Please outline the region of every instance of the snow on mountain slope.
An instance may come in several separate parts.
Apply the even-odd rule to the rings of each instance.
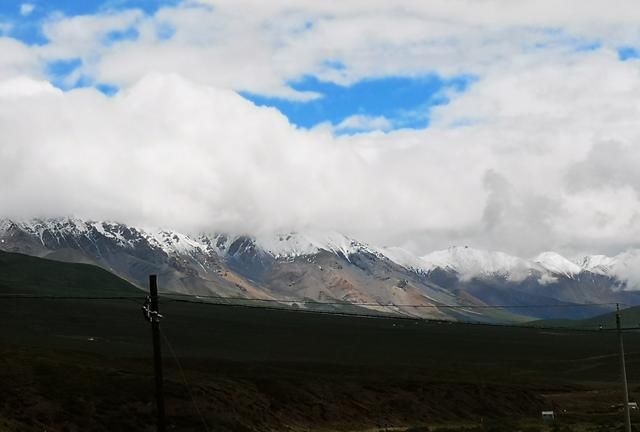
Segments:
[[[54,218],[50,219],[35,219],[28,221],[6,221],[0,222],[0,232],[5,231],[13,224],[25,232],[36,236],[44,246],[47,235],[53,242],[62,242],[65,237],[72,238],[84,237],[92,241],[96,240],[93,234],[97,234],[113,241],[123,247],[133,248],[145,242],[150,246],[163,250],[167,255],[172,255],[191,252],[195,250],[206,251],[205,246],[186,235],[173,231],[158,229],[146,229],[130,227],[119,223],[87,221],[77,218]]]
[[[504,253],[464,247],[453,247],[419,257],[407,250],[396,247],[375,247],[334,232],[309,232],[256,236],[223,234],[195,235],[164,229],[134,227],[115,222],[87,221],[75,217],[12,222],[0,219],[0,249],[40,256],[62,261],[85,262],[99,265],[144,288],[150,273],[162,274],[164,290],[190,294],[273,299],[335,299],[346,302],[387,305],[400,304],[425,304],[434,307],[417,310],[409,308],[402,312],[434,318],[457,317],[453,310],[438,309],[437,304],[518,304],[554,302],[640,302],[640,295],[631,291],[640,289],[632,280],[640,281],[640,250],[626,252],[615,257],[593,256],[572,262],[556,253],[546,252],[532,259],[524,259]],[[559,311],[532,311],[528,315],[539,318],[562,317]]]
[[[229,253],[231,245],[243,239],[247,246],[254,246],[277,258],[289,258],[315,254],[322,250],[341,255],[347,258],[353,253],[364,252],[377,253],[376,249],[336,232],[324,232],[292,233],[281,235],[251,237],[243,235],[213,234],[190,235],[164,229],[131,227],[119,223],[87,221],[77,218],[54,218],[52,219],[37,219],[15,222],[4,219],[0,221],[0,232],[6,231],[13,223],[24,231],[34,235],[44,242],[43,235],[50,235],[54,237],[69,236],[89,236],[92,230],[107,238],[111,239],[125,247],[134,247],[142,241],[146,241],[150,245],[161,249],[168,254],[190,253],[194,251],[207,252],[213,251],[222,256]]]
[[[152,230],[144,231],[143,235],[148,242],[162,248],[165,252],[170,253],[183,254],[195,251],[206,252],[207,250],[206,245],[184,234],[173,231],[161,230]]]
[[[293,233],[285,235],[269,236],[261,236],[256,239],[257,245],[272,255],[277,258],[284,257],[292,257],[308,255],[312,255],[322,250],[341,255],[348,259],[351,254],[364,251],[374,253],[373,249],[366,245],[341,234],[334,232],[310,232],[308,233]]]
[[[466,246],[464,247],[458,246],[439,251],[435,251],[420,258],[423,263],[423,269],[429,271],[437,268],[457,272],[462,280],[468,280],[475,277],[486,276],[500,276],[515,281],[523,280],[529,275],[532,267],[531,263],[523,259],[500,252],[496,252],[474,249]]]
[[[376,249],[376,253],[387,258],[391,261],[407,269],[417,272],[422,272],[426,271],[425,266],[425,262],[420,258],[405,249],[398,247],[387,247],[385,248],[380,248]]]
[[[604,255],[595,255],[587,256],[577,259],[576,262],[585,270],[597,274],[616,277],[621,280],[627,283],[627,289],[640,289],[640,250],[629,250],[612,257]]]
[[[548,251],[540,254],[533,259],[533,261],[541,266],[541,267],[554,274],[563,275],[570,278],[580,273],[583,269],[578,265],[557,253]]]
[[[79,237],[88,237],[92,228],[104,236],[115,240],[122,245],[132,246],[135,239],[127,238],[122,231],[131,229],[119,224],[111,224],[107,222],[94,223],[86,222],[77,218],[53,218],[51,219],[34,219],[27,221],[6,221],[6,227],[14,225],[23,231],[38,238],[43,245],[48,239],[59,243],[64,236]]]
[[[617,279],[626,283],[628,289],[640,289],[640,250],[631,250],[613,257],[602,255],[591,255],[572,261],[555,252],[544,252],[531,259],[525,259],[498,252],[476,249],[469,247],[456,246],[443,250],[435,251],[421,257],[416,257],[404,249],[398,248],[379,249],[379,252],[394,262],[406,268],[428,273],[436,269],[456,273],[461,281],[467,281],[474,278],[485,278],[500,277],[515,282],[521,281],[530,276],[536,276],[542,285],[558,281],[558,276],[573,279],[582,273],[587,272]]]
[[[624,289],[629,290],[640,290],[640,250],[636,249],[627,251],[615,256],[608,261],[606,265],[600,266],[608,269],[609,275],[612,275],[625,283]]]
[[[5,232],[13,225],[34,236],[42,242],[62,242],[84,237],[88,241],[95,241],[96,235],[112,240],[123,247],[134,248],[142,245],[160,250],[170,256],[189,255],[194,257],[214,254],[221,257],[253,250],[284,260],[313,255],[323,250],[341,256],[348,260],[352,254],[367,253],[389,260],[408,270],[419,273],[428,273],[438,268],[455,274],[463,281],[479,277],[485,278],[498,277],[517,282],[535,274],[542,284],[556,281],[558,276],[572,278],[585,271],[630,282],[627,287],[640,287],[640,251],[630,251],[611,257],[600,255],[585,256],[573,262],[555,252],[545,252],[529,260],[499,252],[489,251],[463,246],[457,246],[418,257],[406,250],[396,247],[381,248],[368,245],[336,232],[308,232],[277,235],[262,235],[255,237],[225,234],[191,235],[165,229],[131,227],[120,223],[88,221],[77,218],[55,218],[13,222],[5,219],[0,220],[0,233]]]
[[[0,233],[5,232],[11,227],[13,223],[10,220],[6,219],[0,219]]]
[[[206,244],[219,255],[223,256],[237,253],[238,242],[243,244],[239,247],[250,248],[256,248],[276,259],[292,259],[298,257],[314,255],[321,251],[325,251],[339,255],[348,260],[350,255],[360,252],[366,252],[381,255],[375,248],[335,232],[306,232],[304,233],[294,233],[270,235],[261,235],[254,237],[243,235],[213,234],[203,234],[197,237],[201,243]]]
[[[615,265],[617,261],[615,257],[611,257],[604,255],[591,255],[579,258],[575,260],[576,264],[580,266],[583,269],[590,272],[607,276],[611,274]]]

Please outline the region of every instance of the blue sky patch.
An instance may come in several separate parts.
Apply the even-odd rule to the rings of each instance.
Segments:
[[[94,87],[99,91],[108,96],[113,96],[119,91],[119,87],[113,85],[102,83],[96,83],[90,78],[85,75],[79,75],[75,81],[68,80],[69,75],[82,65],[81,59],[66,60],[51,62],[47,66],[46,72],[49,76],[50,82],[56,87],[65,91],[71,90],[76,88],[89,87]]]
[[[172,38],[176,32],[176,30],[173,26],[168,23],[161,23],[156,29],[156,35],[159,40],[168,40]]]
[[[620,60],[624,61],[633,59],[637,59],[640,58],[640,49],[639,49],[632,47],[623,47],[618,49],[618,53]]]
[[[54,61],[47,64],[46,72],[48,75],[50,80],[53,85],[64,90],[77,86],[78,83],[68,83],[64,80],[69,74],[73,73],[73,71],[82,65],[82,61],[77,58],[75,59]]]
[[[346,70],[346,65],[344,62],[337,60],[327,60],[323,62],[323,66],[329,69],[340,70]]]
[[[598,41],[586,41],[582,40],[584,41],[577,41],[575,45],[575,50],[578,51],[595,51],[601,49],[603,46],[602,42]]]
[[[5,35],[31,45],[36,44],[45,44],[47,41],[42,32],[42,21],[44,18],[44,10],[38,6],[35,2],[23,1],[0,1],[0,22],[7,24],[11,27]],[[22,4],[31,4],[35,7],[28,14],[24,15],[20,12]]]
[[[62,14],[66,16],[73,16],[103,13],[133,9],[138,9],[149,15],[154,14],[159,8],[180,4],[180,0],[72,0],[63,0],[49,1],[39,0],[31,1],[1,0],[0,5],[0,23],[6,23],[12,26],[7,35],[30,45],[39,45],[44,44],[48,41],[42,32],[42,26],[45,21],[54,14]],[[32,11],[25,15],[21,14],[21,8],[22,4],[30,4],[34,6]],[[132,32],[122,32],[119,36],[114,33],[113,37],[132,38]]]
[[[390,77],[364,80],[349,86],[343,86],[328,82],[324,82],[310,76],[289,85],[296,90],[316,92],[322,94],[321,98],[303,102],[274,98],[243,92],[243,96],[260,106],[268,106],[277,108],[294,124],[300,127],[310,128],[326,121],[336,126],[346,119],[355,115],[371,118],[385,118],[392,124],[391,129],[408,128],[418,129],[428,127],[430,107],[449,103],[447,94],[451,91],[456,93],[465,91],[473,80],[471,76],[461,76],[450,79],[445,79],[436,75],[428,75],[420,77]]]
[[[102,42],[105,46],[109,46],[113,44],[118,42],[127,40],[131,41],[136,40],[139,36],[139,32],[134,28],[130,28],[122,31],[114,31],[110,32],[104,36]]]
[[[95,85],[96,89],[107,96],[113,96],[118,93],[119,89],[117,86],[108,84],[99,84]]]
[[[546,37],[539,40],[529,47],[538,50],[542,50],[560,46],[564,46],[577,52],[581,52],[596,51],[603,48],[603,43],[598,39],[581,37],[577,37],[568,32],[564,29],[556,27],[550,27],[539,30],[535,32]]]

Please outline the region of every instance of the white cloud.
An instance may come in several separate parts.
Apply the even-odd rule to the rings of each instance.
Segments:
[[[341,185],[347,176],[365,184],[367,176],[363,160],[352,150],[334,143],[330,135],[313,137],[308,133],[294,130],[282,115],[272,109],[259,109],[233,92],[195,85],[177,76],[148,76],[130,89],[110,99],[94,90],[76,90],[66,93],[49,91],[44,83],[22,81],[22,98],[0,92],[0,117],[6,144],[0,149],[3,213],[28,215],[66,213],[183,227],[221,228],[252,231],[303,225],[318,221],[322,214],[332,216],[331,223],[342,217],[348,221],[366,197],[352,199],[352,192]],[[336,215],[332,210],[334,198],[342,200],[345,206]],[[343,178],[336,176],[334,170],[345,173]]]
[[[44,77],[42,69],[44,64],[40,55],[32,48],[14,39],[7,37],[0,37],[0,52],[2,52],[2,56],[0,56],[0,79],[10,78],[21,75],[27,75],[33,77]]]
[[[394,127],[390,120],[383,116],[352,115],[346,118],[337,125],[336,125],[334,129],[339,132],[346,131],[354,131],[358,132],[371,131],[389,131]]]
[[[23,16],[27,16],[31,14],[35,9],[35,5],[30,3],[22,3],[20,6],[20,14]]]
[[[640,43],[639,10],[631,0],[618,2],[617,6],[604,8],[598,0],[565,1],[561,6],[553,1],[518,1],[509,7],[497,0],[478,2],[474,0],[436,1],[423,2],[408,0],[394,2],[363,0],[344,2],[327,2],[288,0],[274,2],[213,0],[198,4],[193,2],[161,9],[151,17],[142,18],[139,11],[126,11],[104,15],[61,18],[47,24],[45,32],[52,42],[43,50],[51,58],[74,55],[83,57],[82,73],[99,81],[125,86],[134,83],[149,72],[176,73],[198,82],[216,86],[303,100],[317,95],[297,92],[286,84],[309,74],[341,84],[347,84],[366,78],[389,75],[419,75],[433,73],[451,76],[463,73],[483,76],[497,67],[508,68],[517,63],[526,64],[562,60],[584,43],[601,42],[605,49]],[[106,46],[101,43],[106,31],[133,27],[141,34],[137,41],[122,41]],[[170,39],[163,37],[161,29],[175,29]],[[334,62],[340,62],[345,68],[331,67]]]
[[[632,161],[639,157],[640,126],[635,122],[640,94],[640,72],[636,63],[620,61],[603,51],[574,59],[567,64],[520,69],[486,78],[449,105],[436,108],[434,127],[424,130],[335,137],[326,129],[299,131],[274,109],[259,108],[230,91],[203,86],[176,76],[152,75],[111,99],[91,90],[51,93],[44,84],[34,84],[21,98],[1,104],[0,121],[4,138],[2,200],[6,211],[59,214],[71,213],[185,227],[253,231],[295,229],[333,229],[385,244],[402,244],[422,253],[455,243],[528,255],[544,250],[579,252],[615,252],[636,244],[640,234],[640,202],[635,188],[640,186]],[[470,126],[449,128],[450,121],[475,114],[483,121]],[[613,141],[619,158],[606,163],[597,153]],[[619,166],[615,177],[609,172]]]
[[[635,168],[640,162],[640,61],[619,62],[614,48],[621,44],[640,45],[637,25],[640,9],[625,0],[603,8],[600,1],[554,2],[496,1],[353,1],[347,2],[265,1],[215,1],[212,8],[188,5],[161,9],[150,18],[137,10],[91,16],[51,18],[43,29],[51,43],[32,48],[8,38],[0,38],[3,56],[0,60],[0,198],[2,214],[18,216],[70,214],[192,229],[267,231],[311,228],[342,231],[380,244],[401,245],[421,254],[456,243],[526,255],[550,249],[566,253],[615,253],[637,245],[640,237],[640,176]],[[432,108],[432,126],[425,130],[404,130],[336,137],[328,126],[307,131],[295,128],[275,109],[259,108],[237,95],[237,89],[301,99],[318,96],[289,89],[287,82],[310,73],[341,84],[384,75],[418,75],[430,73],[478,75],[477,81],[446,105]],[[102,82],[121,84],[124,90],[111,99],[90,88],[61,93],[42,80],[43,60],[78,58],[82,58],[81,74]],[[338,125],[338,129],[389,130],[389,119],[354,115]],[[137,30],[139,38],[104,44],[104,39],[111,31]],[[592,52],[575,49],[581,40],[600,41],[603,47]],[[176,29],[171,39],[158,35],[162,26]]]
[[[611,273],[621,280],[626,282],[624,289],[629,290],[640,290],[640,250],[630,250],[619,255],[614,258],[614,262],[611,268]]]
[[[62,95],[61,91],[53,86],[48,81],[33,81],[35,80],[22,76],[20,76],[0,82],[0,97],[4,102],[12,100],[18,100],[27,97],[39,96],[45,94],[55,94]]]
[[[140,10],[127,10],[118,12],[113,12],[97,15],[83,15],[68,17],[61,15],[53,15],[43,26],[43,34],[50,41],[38,50],[50,60],[76,58],[83,58],[89,60],[100,56],[102,48],[105,42],[105,38],[109,33],[123,31],[132,28],[141,21],[143,14]]]

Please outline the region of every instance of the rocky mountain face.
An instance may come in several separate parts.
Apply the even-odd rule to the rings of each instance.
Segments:
[[[496,252],[481,251],[464,247],[451,248],[418,258],[399,248],[377,248],[336,233],[298,233],[264,238],[223,234],[189,235],[168,230],[146,229],[114,223],[62,218],[25,221],[0,220],[0,249],[63,261],[92,263],[100,266],[145,289],[149,274],[158,274],[162,291],[195,295],[278,301],[282,306],[309,307],[336,311],[393,313],[440,319],[458,319],[495,322],[536,318],[575,318],[593,316],[610,309],[614,306],[582,307],[578,303],[639,303],[640,295],[629,290],[619,275],[625,273],[621,258],[584,257],[579,264],[553,253],[544,253],[530,261]],[[296,303],[303,300],[322,301],[323,305]],[[488,305],[509,305],[509,308],[484,308]],[[471,304],[477,308],[458,307]]]

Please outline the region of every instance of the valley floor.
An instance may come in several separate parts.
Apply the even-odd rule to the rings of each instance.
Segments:
[[[303,432],[372,430],[445,431],[616,431],[621,419],[616,335],[609,332],[559,330],[459,324],[383,318],[371,319],[236,307],[179,303],[162,301],[167,411],[170,431],[280,431]],[[153,383],[149,324],[142,317],[139,304],[133,301],[70,301],[3,299],[0,303],[0,431],[153,431]],[[625,339],[632,400],[640,400],[640,334],[629,333]],[[539,420],[540,412],[550,408],[561,415],[553,429]],[[634,420],[640,425],[640,416],[634,412]]]

